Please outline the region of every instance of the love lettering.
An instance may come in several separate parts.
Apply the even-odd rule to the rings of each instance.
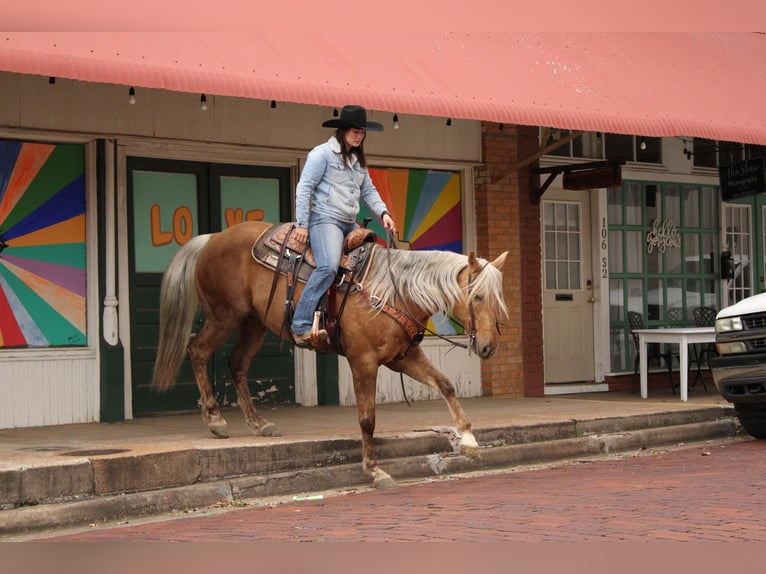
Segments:
[[[179,206],[173,212],[171,229],[163,229],[161,221],[161,206],[155,203],[150,209],[151,240],[153,246],[157,247],[169,244],[174,241],[181,246],[189,241],[194,235],[194,220],[190,209],[185,206]],[[264,211],[260,209],[249,210],[245,212],[240,208],[235,209],[227,208],[224,212],[225,221],[227,227],[246,221],[259,221],[264,219]]]

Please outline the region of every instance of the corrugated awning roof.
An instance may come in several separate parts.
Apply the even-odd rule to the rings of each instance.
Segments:
[[[122,33],[8,32],[0,34],[0,70],[130,86],[330,106],[357,103],[374,110],[390,112],[651,136],[691,136],[766,145],[766,34],[750,33],[434,33],[400,34],[365,30],[348,37],[333,31],[287,35],[283,31],[250,33]]]

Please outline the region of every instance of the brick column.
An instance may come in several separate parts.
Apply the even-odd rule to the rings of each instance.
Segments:
[[[540,229],[539,206],[530,202],[528,168],[523,169],[494,184],[493,180],[506,173],[518,159],[528,157],[538,149],[536,127],[506,125],[501,131],[498,124],[483,122],[482,127],[483,165],[475,170],[475,202],[477,249],[481,256],[492,260],[505,250],[509,252],[503,270],[505,300],[509,309],[509,319],[501,328],[502,334],[497,355],[491,359],[482,363],[482,386],[484,395],[543,396],[543,372]]]

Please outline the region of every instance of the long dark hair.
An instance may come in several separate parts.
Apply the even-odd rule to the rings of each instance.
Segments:
[[[349,164],[349,159],[352,152],[356,155],[358,161],[363,168],[367,167],[366,159],[363,147],[364,139],[363,139],[361,144],[357,147],[349,148],[346,142],[345,133],[351,128],[336,128],[335,136],[340,145],[341,151],[341,155],[345,164]]]

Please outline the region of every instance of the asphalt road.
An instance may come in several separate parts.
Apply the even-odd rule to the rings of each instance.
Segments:
[[[183,541],[187,542],[294,541],[522,542],[541,541],[576,542],[611,541],[766,541],[766,441],[745,440],[732,443],[698,445],[655,452],[616,456],[605,460],[572,461],[563,465],[406,484],[395,490],[338,493],[311,500],[285,500],[227,508],[210,508],[153,521],[45,535],[46,540],[114,542],[121,541]]]

